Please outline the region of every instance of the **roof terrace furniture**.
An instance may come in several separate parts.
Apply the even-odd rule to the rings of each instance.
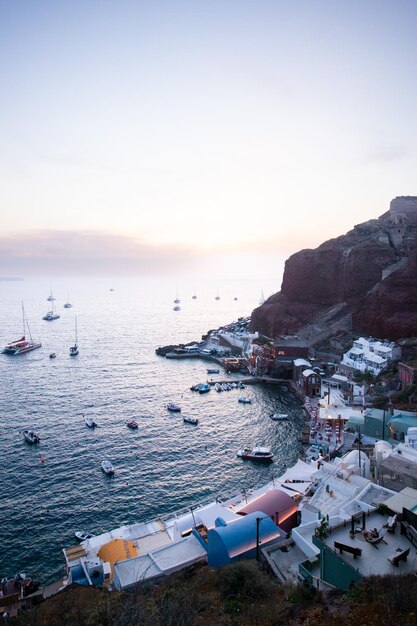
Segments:
[[[339,542],[335,541],[334,544],[334,548],[339,550],[341,555],[344,551],[352,554],[354,559],[358,556],[362,556],[362,549]]]
[[[377,549],[377,544],[381,542],[383,540],[385,533],[387,529],[383,528],[384,529],[377,530],[378,534],[377,536],[373,536],[369,533],[368,532],[364,532],[364,536],[366,541],[371,544],[375,546]]]
[[[407,522],[403,521],[402,523],[401,521],[401,534],[404,534],[409,540],[412,544],[413,546],[417,547],[417,530]]]
[[[408,556],[410,552],[410,547],[408,548],[403,550],[399,549],[390,557],[388,557],[388,561],[390,561],[393,565],[398,567],[401,560],[402,561],[406,561]]]
[[[390,533],[394,533],[397,523],[397,514],[393,514],[395,515],[389,517],[385,526],[386,527],[388,532]]]

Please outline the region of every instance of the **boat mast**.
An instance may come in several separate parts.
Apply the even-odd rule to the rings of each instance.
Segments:
[[[24,334],[25,336],[25,328],[27,328],[31,342],[33,342],[31,333],[27,318],[26,317],[24,309],[23,300],[22,302],[22,308],[23,318]]]

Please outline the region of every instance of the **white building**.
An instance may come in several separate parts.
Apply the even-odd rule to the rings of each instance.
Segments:
[[[376,340],[372,338],[365,338],[361,337],[355,341],[349,351],[344,354],[341,362],[341,366],[347,366],[362,372],[369,370],[372,374],[377,375],[388,366],[391,361],[401,358],[401,348],[393,342]]]

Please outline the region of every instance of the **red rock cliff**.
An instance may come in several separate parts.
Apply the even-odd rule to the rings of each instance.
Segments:
[[[332,307],[344,304],[344,314],[352,313],[353,330],[379,337],[396,339],[400,337],[417,335],[417,267],[416,263],[417,237],[417,197],[400,197],[392,201],[389,211],[377,219],[355,226],[353,230],[342,236],[324,243],[314,250],[303,250],[293,255],[286,261],[281,291],[271,297],[262,305],[253,311],[251,318],[251,328],[271,337],[299,331],[303,326],[310,324]]]

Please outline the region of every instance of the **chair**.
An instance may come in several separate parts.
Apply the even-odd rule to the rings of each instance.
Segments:
[[[369,533],[365,532],[364,534],[365,540],[369,543],[373,545],[377,548],[377,544],[381,542],[383,540],[385,533],[387,529],[383,528],[378,531],[378,536],[376,537],[372,537]]]
[[[397,522],[397,516],[396,514],[388,518],[387,522],[385,525],[389,533],[394,533]]]

